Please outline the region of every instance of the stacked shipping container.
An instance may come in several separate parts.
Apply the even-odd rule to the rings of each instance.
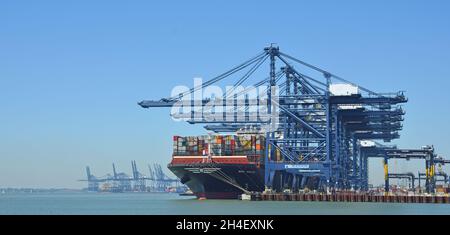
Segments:
[[[182,156],[205,156],[209,154],[209,148],[208,144],[210,144],[211,155],[216,156],[224,156],[247,155],[263,155],[264,153],[265,139],[263,135],[247,134],[241,134],[239,135],[227,135],[205,136],[187,136],[189,137],[174,136],[173,149],[173,155]]]

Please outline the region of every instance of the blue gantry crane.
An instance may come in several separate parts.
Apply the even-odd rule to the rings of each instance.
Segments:
[[[154,184],[155,189],[159,191],[163,191],[169,187],[170,185],[175,184],[175,187],[179,188],[179,180],[177,179],[173,179],[167,176],[162,169],[161,165],[157,164],[154,164],[153,166],[153,170],[149,167],[151,173],[152,173],[153,177],[152,181],[154,182],[153,186]]]
[[[146,180],[149,180],[150,178],[144,175],[138,171],[137,166],[135,161],[134,160],[131,162],[132,166],[132,172],[134,183],[133,190],[142,192],[146,191]]]
[[[201,84],[174,96],[157,100],[145,100],[138,103],[142,108],[183,106],[192,108],[187,112],[171,113],[174,117],[181,118],[192,124],[204,124],[205,129],[216,133],[235,132],[241,129],[250,127],[261,131],[266,135],[265,174],[265,183],[268,190],[279,191],[306,188],[312,188],[323,191],[355,189],[368,190],[368,157],[382,157],[385,162],[385,170],[386,190],[389,191],[387,166],[389,158],[422,158],[426,160],[426,183],[428,191],[432,191],[435,185],[434,178],[435,155],[434,149],[402,150],[387,145],[363,146],[366,141],[380,141],[389,142],[400,137],[399,132],[402,128],[404,112],[400,105],[408,101],[403,92],[383,93],[375,92],[347,80],[337,75],[280,51],[278,47],[272,44],[259,54],[223,73]],[[233,89],[228,90],[221,96],[196,99],[195,93],[202,89],[221,82],[225,79],[232,79]],[[236,89],[247,83],[264,90],[264,96],[250,97],[247,89]],[[197,109],[208,110],[207,105],[223,108],[214,112],[216,119],[207,118],[193,111]],[[268,64],[268,75],[252,81],[257,71],[264,64]],[[262,115],[251,107],[262,105],[267,106],[267,111]]]
[[[99,182],[100,183],[105,181],[103,179],[99,179],[93,175],[91,173],[90,167],[88,166],[86,166],[86,175],[87,179],[85,180],[80,180],[83,181],[87,181],[88,183],[87,191],[98,191],[99,186]]]
[[[419,149],[399,149],[395,146],[384,146],[379,145],[375,146],[366,146],[361,148],[362,156],[366,159],[370,157],[378,158],[382,158],[384,166],[385,187],[385,191],[388,192],[389,190],[389,177],[390,173],[389,172],[389,159],[405,159],[403,160],[417,159],[424,160],[425,166],[425,173],[419,173],[417,177],[420,187],[420,180],[423,179],[425,180],[425,186],[426,192],[430,193],[434,193],[436,189],[437,176],[441,176],[445,177],[447,175],[443,172],[436,172],[436,164],[443,165],[450,162],[450,161],[437,156],[434,149],[434,146],[424,146]],[[414,181],[414,178],[411,180]]]

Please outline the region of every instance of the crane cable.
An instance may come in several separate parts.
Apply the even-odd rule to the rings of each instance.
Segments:
[[[178,96],[173,96],[169,98],[166,98],[166,100],[175,100],[179,98],[179,96],[183,96],[189,94],[190,94],[198,90],[208,86],[225,78],[245,68],[254,63],[263,57],[267,55],[267,52],[262,52],[256,56],[235,67],[230,70],[215,77],[207,81],[201,85],[196,87],[194,87],[189,90],[185,92],[180,93]]]
[[[301,64],[314,70],[318,71],[322,73],[327,77],[333,77],[339,80],[350,84],[356,86],[357,85],[347,80],[329,72],[310,64],[291,56],[281,52],[279,52],[279,54],[288,58]],[[378,96],[383,96],[370,90],[361,86],[358,86],[360,89],[369,93],[370,94]]]

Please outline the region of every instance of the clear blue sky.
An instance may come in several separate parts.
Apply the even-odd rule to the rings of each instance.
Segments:
[[[199,133],[202,129],[183,123],[172,122],[168,109],[143,110],[136,105],[137,100],[168,97],[174,85],[190,85],[194,76],[211,77],[256,54],[271,42],[276,42],[283,51],[326,69],[375,91],[392,91],[405,90],[410,102],[404,106],[407,113],[400,139],[394,143],[402,147],[419,147],[426,144],[434,144],[438,152],[450,158],[449,92],[450,78],[450,2],[444,1],[358,1],[195,1],[42,1],[0,1],[0,187],[14,186],[37,187],[81,187],[85,185],[75,180],[85,177],[84,166],[89,164],[96,175],[103,175],[110,171],[111,163],[115,162],[121,171],[131,172],[130,160],[134,159],[145,174],[148,162],[168,163],[171,150],[171,136],[175,134],[186,135]],[[371,174],[379,178],[374,183],[381,183],[381,164],[371,168]]]

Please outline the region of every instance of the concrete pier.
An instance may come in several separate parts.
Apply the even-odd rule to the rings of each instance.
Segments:
[[[251,195],[251,200],[256,201],[313,201],[320,202],[318,201],[339,202],[368,202],[391,203],[425,203],[450,204],[450,196],[446,195],[376,195],[361,193],[336,193],[332,194],[296,193],[255,193]]]

